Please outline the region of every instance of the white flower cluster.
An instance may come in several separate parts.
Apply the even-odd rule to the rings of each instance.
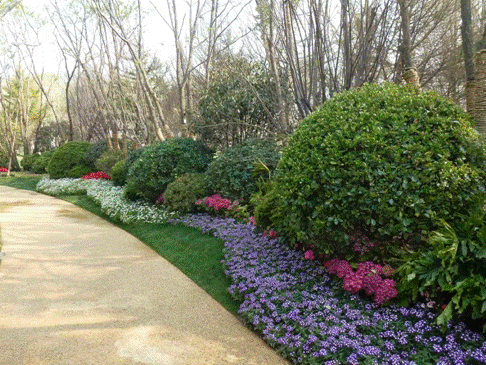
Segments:
[[[59,195],[66,195],[85,194],[96,202],[101,206],[103,212],[111,218],[126,223],[142,222],[145,223],[164,223],[178,215],[171,213],[161,207],[139,201],[135,202],[128,200],[123,197],[123,188],[114,186],[112,181],[92,179],[54,179],[42,178],[36,186],[36,190],[42,193],[54,196]]]
[[[38,183],[36,187],[37,191],[45,194],[53,196],[64,195],[75,195],[86,194],[88,186],[92,185],[95,180],[77,179],[70,178],[54,179],[50,179],[44,176]]]
[[[111,181],[101,180],[96,184],[92,184],[87,191],[87,196],[91,198],[101,206],[103,212],[113,219],[126,223],[142,222],[145,223],[165,223],[170,219],[175,217],[176,213],[171,213],[161,207],[138,201],[131,201],[123,197],[123,188],[114,186]]]

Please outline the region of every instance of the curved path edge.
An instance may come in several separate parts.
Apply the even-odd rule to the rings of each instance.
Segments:
[[[239,365],[272,365],[289,364],[198,286],[170,263],[130,234],[89,212],[62,200],[29,191],[0,186],[0,225],[5,256],[0,265],[0,365],[83,364],[109,364],[212,365],[234,364]]]

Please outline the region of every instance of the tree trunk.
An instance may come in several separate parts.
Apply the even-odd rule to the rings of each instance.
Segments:
[[[461,15],[462,23],[461,30],[463,47],[466,78],[466,102],[467,110],[473,119],[475,119],[475,100],[474,96],[475,92],[475,73],[473,49],[472,15],[471,8],[471,0],[461,0]]]
[[[472,115],[476,123],[476,128],[480,134],[486,135],[486,49],[476,53],[476,76],[475,80],[466,80],[473,85],[466,85],[469,89],[469,102],[472,104],[467,107],[471,107]]]
[[[349,14],[349,0],[341,0],[341,30],[343,34],[343,51],[344,73],[344,87],[346,90],[351,88],[352,76],[352,71],[351,46],[351,40],[350,35],[348,18]]]

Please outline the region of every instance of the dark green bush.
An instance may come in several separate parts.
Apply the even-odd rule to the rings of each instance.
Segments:
[[[27,171],[32,172],[33,165],[35,162],[40,156],[40,154],[28,154],[30,155],[25,155],[22,159],[20,163],[21,167],[22,167],[23,171]]]
[[[167,188],[163,194],[163,203],[169,210],[184,213],[195,212],[195,204],[196,200],[203,198],[207,195],[207,189],[204,174],[200,173],[189,173],[180,176],[174,181],[168,184]]]
[[[431,92],[420,93],[403,86],[385,84],[381,85],[366,85],[361,88],[348,91],[336,96],[303,121],[292,136],[279,164],[273,187],[256,209],[256,216],[260,223],[273,226],[293,243],[304,242],[326,253],[345,254],[351,250],[348,234],[359,230],[372,239],[382,241],[420,242],[422,237],[437,227],[435,217],[444,218],[453,225],[470,209],[472,200],[485,191],[485,148],[477,134],[470,125],[467,115],[452,102]]]
[[[222,151],[221,155],[214,159],[209,166],[205,174],[208,181],[208,187],[213,193],[217,193],[224,197],[232,199],[241,199],[248,200],[252,194],[258,191],[257,181],[260,177],[253,176],[252,171],[256,162],[261,162],[268,167],[270,171],[274,170],[280,158],[280,155],[276,146],[273,142],[262,139],[251,139]]]
[[[134,161],[130,166],[125,187],[125,196],[130,199],[144,199],[153,202],[163,193],[170,182],[174,181],[176,177],[188,172],[204,172],[212,158],[212,151],[205,146],[202,142],[193,140],[189,138],[173,138],[162,142],[158,142],[145,147],[139,158]]]
[[[49,163],[48,168],[50,178],[55,179],[69,177],[68,172],[75,166],[84,166],[84,156],[87,150],[90,148],[91,144],[87,142],[73,141],[64,144],[55,151]]]
[[[37,157],[32,165],[31,172],[35,173],[36,174],[43,174],[49,171],[47,171],[47,170],[50,160],[53,155],[55,151],[56,150],[50,150],[43,153]]]
[[[101,156],[95,163],[95,167],[97,171],[102,171],[111,176],[113,166],[118,162],[124,159],[125,155],[122,150],[118,150],[112,149],[114,150],[108,150],[104,152]]]
[[[94,172],[93,169],[84,165],[78,165],[74,167],[67,172],[67,177],[72,178],[80,178],[83,176],[92,172]]]
[[[96,161],[100,158],[102,154],[108,150],[107,140],[103,139],[91,145],[84,155],[84,164],[89,167],[90,167],[95,170],[95,165]]]
[[[407,297],[414,300],[423,292],[427,292],[439,304],[447,306],[438,319],[439,324],[444,324],[456,315],[462,315],[484,325],[482,329],[486,333],[486,215],[484,209],[485,200],[481,200],[472,209],[470,214],[453,228],[443,220],[439,230],[433,232],[428,240],[428,245],[420,250],[410,252],[402,257],[403,263],[397,271],[400,276],[399,289]]]
[[[141,147],[137,149],[130,151],[127,158],[122,166],[120,166],[120,170],[117,174],[117,182],[115,182],[116,185],[121,186],[125,185],[127,180],[129,170],[133,163],[139,159],[142,155],[144,150],[145,150],[145,147]]]
[[[123,186],[125,183],[126,178],[126,174],[124,175],[123,173],[124,169],[127,159],[122,159],[124,160],[119,161],[112,167],[111,172],[112,182],[113,180],[114,185],[119,186]]]

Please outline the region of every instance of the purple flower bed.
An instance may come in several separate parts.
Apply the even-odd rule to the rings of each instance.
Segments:
[[[450,325],[444,334],[434,322],[436,314],[420,307],[407,308],[396,306],[381,307],[343,290],[327,274],[317,261],[305,260],[303,252],[293,250],[273,239],[264,236],[256,232],[254,225],[238,223],[233,220],[199,214],[185,216],[171,222],[199,228],[205,233],[211,233],[225,242],[225,260],[226,274],[232,278],[234,284],[229,288],[231,294],[243,301],[239,312],[248,325],[258,331],[275,350],[294,363],[303,364],[354,364],[412,365],[436,364],[447,365],[472,364],[486,364],[486,343],[484,337],[466,329],[463,324]]]

